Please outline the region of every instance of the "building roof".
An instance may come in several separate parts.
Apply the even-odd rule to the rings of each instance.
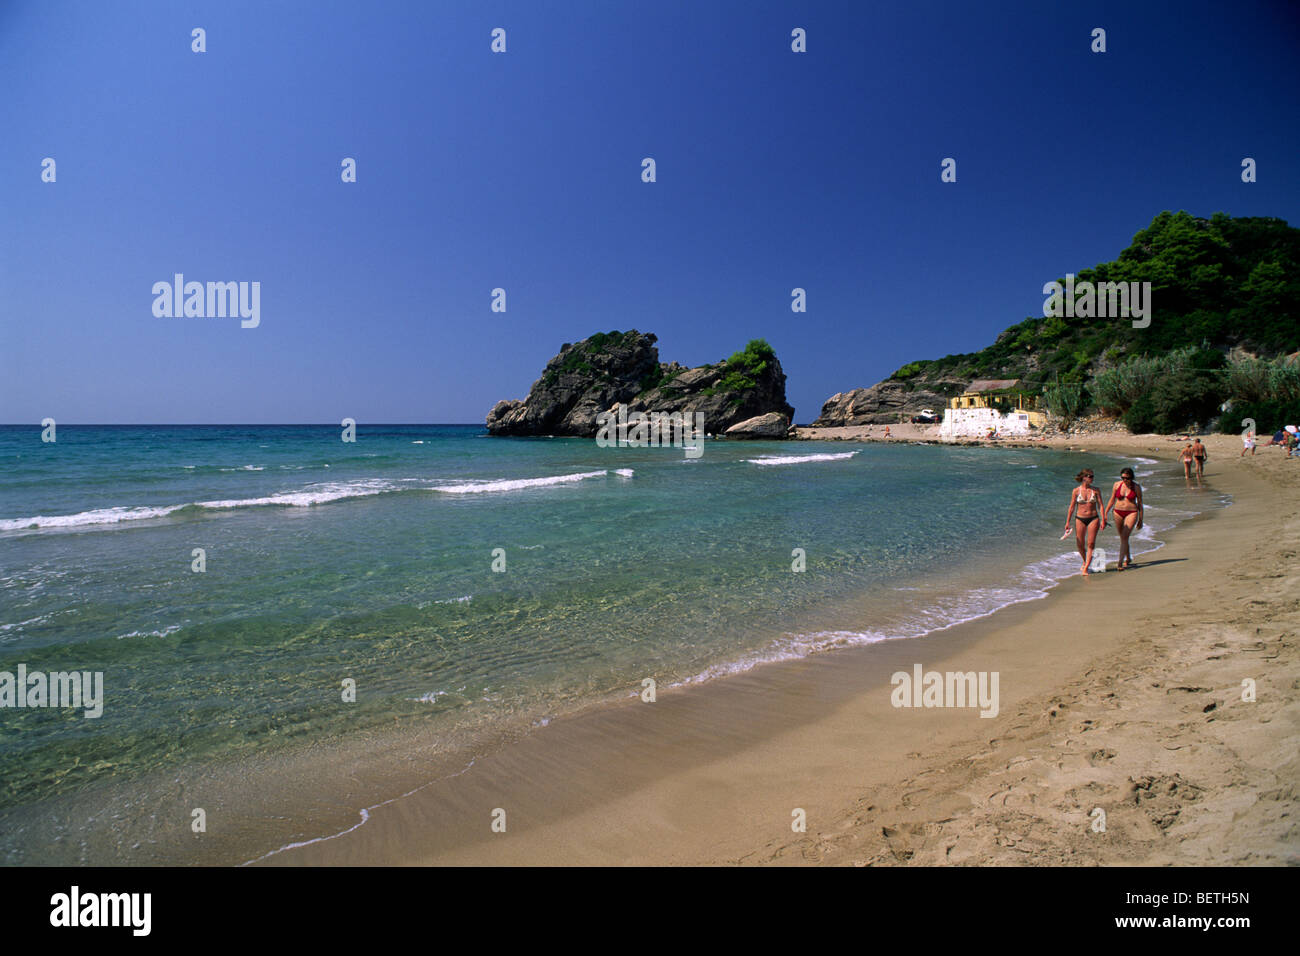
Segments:
[[[970,383],[967,387],[964,394],[971,394],[1010,389],[1018,385],[1020,381],[1019,379],[1012,379],[1008,380],[976,380]]]

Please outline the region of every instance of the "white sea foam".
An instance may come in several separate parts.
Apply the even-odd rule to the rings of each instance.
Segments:
[[[162,507],[117,507],[93,510],[70,515],[59,515],[49,516],[41,515],[25,518],[0,519],[0,531],[24,530],[38,528],[57,528],[76,527],[100,524],[115,524],[121,522],[162,517],[185,506],[177,505]]]
[[[433,691],[425,694],[418,698],[407,698],[410,702],[431,703],[436,702],[439,698],[450,693],[446,691]]]
[[[828,453],[799,456],[765,456],[754,459],[747,459],[748,462],[758,465],[770,466],[781,465],[789,465],[802,463],[832,461],[849,459],[857,455],[859,451],[852,451],[841,453]]]
[[[124,634],[118,635],[117,639],[122,639],[136,637],[164,637],[181,630],[181,625],[170,625],[160,630],[146,631],[134,631]]]
[[[0,632],[2,632],[17,628],[21,628],[26,626],[40,623],[48,619],[51,615],[45,614],[28,620],[9,624],[0,624]]]
[[[427,782],[407,792],[358,811],[360,818],[359,822],[346,829],[330,835],[290,843],[268,852],[252,860],[245,861],[242,866],[252,865],[282,852],[332,840],[353,832],[370,820],[370,812],[391,804],[403,799],[445,780],[459,776],[471,769],[477,758],[473,758],[459,771]]]
[[[197,502],[198,507],[216,510],[221,510],[246,507],[271,506],[305,507],[352,498],[366,497],[404,489],[406,485],[402,482],[385,479],[362,479],[354,481],[316,484],[300,490],[253,498],[217,500]]]
[[[116,525],[126,522],[163,518],[187,508],[222,510],[270,506],[289,507],[308,507],[339,501],[405,491],[418,490],[448,494],[465,494],[512,491],[566,484],[609,475],[607,470],[536,478],[489,480],[442,484],[432,483],[426,479],[357,479],[348,481],[315,483],[297,490],[250,498],[222,499],[163,506],[116,507],[90,510],[68,515],[38,515],[29,517],[0,519],[0,532],[48,529],[84,528]],[[634,469],[619,469],[614,473],[623,478],[633,477]]]
[[[602,470],[568,475],[521,479],[508,479],[489,481],[476,481],[433,487],[435,491],[448,494],[469,494],[512,491],[578,482],[589,479],[608,476],[608,470]],[[626,478],[631,476],[632,470],[624,469],[619,472],[627,472]]]

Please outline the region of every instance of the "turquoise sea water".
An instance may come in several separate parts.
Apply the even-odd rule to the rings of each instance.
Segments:
[[[1054,451],[898,445],[708,442],[699,460],[670,448],[600,448],[587,439],[489,439],[479,426],[360,426],[352,444],[333,426],[60,426],[56,443],[42,443],[34,426],[0,426],[0,670],[103,671],[105,703],[98,720],[69,710],[0,708],[0,860],[29,860],[31,832],[2,826],[6,814],[126,780],[317,746],[389,726],[414,727],[448,749],[478,745],[506,728],[518,733],[585,705],[636,693],[647,676],[668,687],[844,644],[914,636],[1036,596],[1078,567],[1071,543],[1057,540],[1079,455]],[[1221,503],[1146,463],[1138,464],[1149,502],[1147,541],[1186,516]],[[1120,467],[1092,456],[1100,480]],[[356,681],[356,703],[343,702],[343,680]],[[206,571],[193,571],[195,548],[205,549]],[[807,570],[791,570],[801,548]]]

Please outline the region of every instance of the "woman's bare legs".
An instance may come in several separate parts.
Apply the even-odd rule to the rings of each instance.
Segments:
[[[1137,516],[1136,512],[1129,514],[1113,515],[1121,542],[1120,547],[1118,568],[1124,568],[1126,564],[1131,565],[1132,561],[1129,540],[1137,522]]]
[[[1081,571],[1082,575],[1089,575],[1089,569],[1093,556],[1097,534],[1100,527],[1100,520],[1085,521],[1076,518],[1076,544],[1078,552],[1082,560]]]

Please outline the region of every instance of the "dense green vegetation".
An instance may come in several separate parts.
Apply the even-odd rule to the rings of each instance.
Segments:
[[[1116,260],[1078,271],[1075,282],[1151,282],[1151,325],[1136,329],[1124,318],[1029,318],[1005,330],[992,345],[978,352],[907,363],[890,378],[950,395],[974,378],[1021,378],[1055,414],[1072,417],[1092,408],[1118,415],[1134,430],[1172,431],[1220,418],[1220,406],[1229,405],[1221,425],[1236,424],[1243,408],[1254,408],[1261,428],[1272,428],[1275,417],[1295,421],[1300,400],[1280,362],[1264,362],[1247,370],[1225,360],[1228,351],[1273,360],[1300,347],[1300,231],[1273,217],[1233,218],[1219,212],[1207,220],[1165,211],[1140,232]]]
[[[726,371],[718,383],[717,388],[724,391],[742,391],[756,387],[759,377],[766,371],[768,364],[776,357],[773,349],[764,339],[754,339],[747,343],[743,350],[735,352],[725,361]]]
[[[1244,359],[1230,364],[1224,374],[1225,389],[1231,397],[1230,407],[1219,423],[1223,432],[1235,432],[1241,428],[1243,420],[1249,418],[1255,420],[1262,434],[1274,432],[1283,424],[1300,424],[1300,366],[1252,359]]]

